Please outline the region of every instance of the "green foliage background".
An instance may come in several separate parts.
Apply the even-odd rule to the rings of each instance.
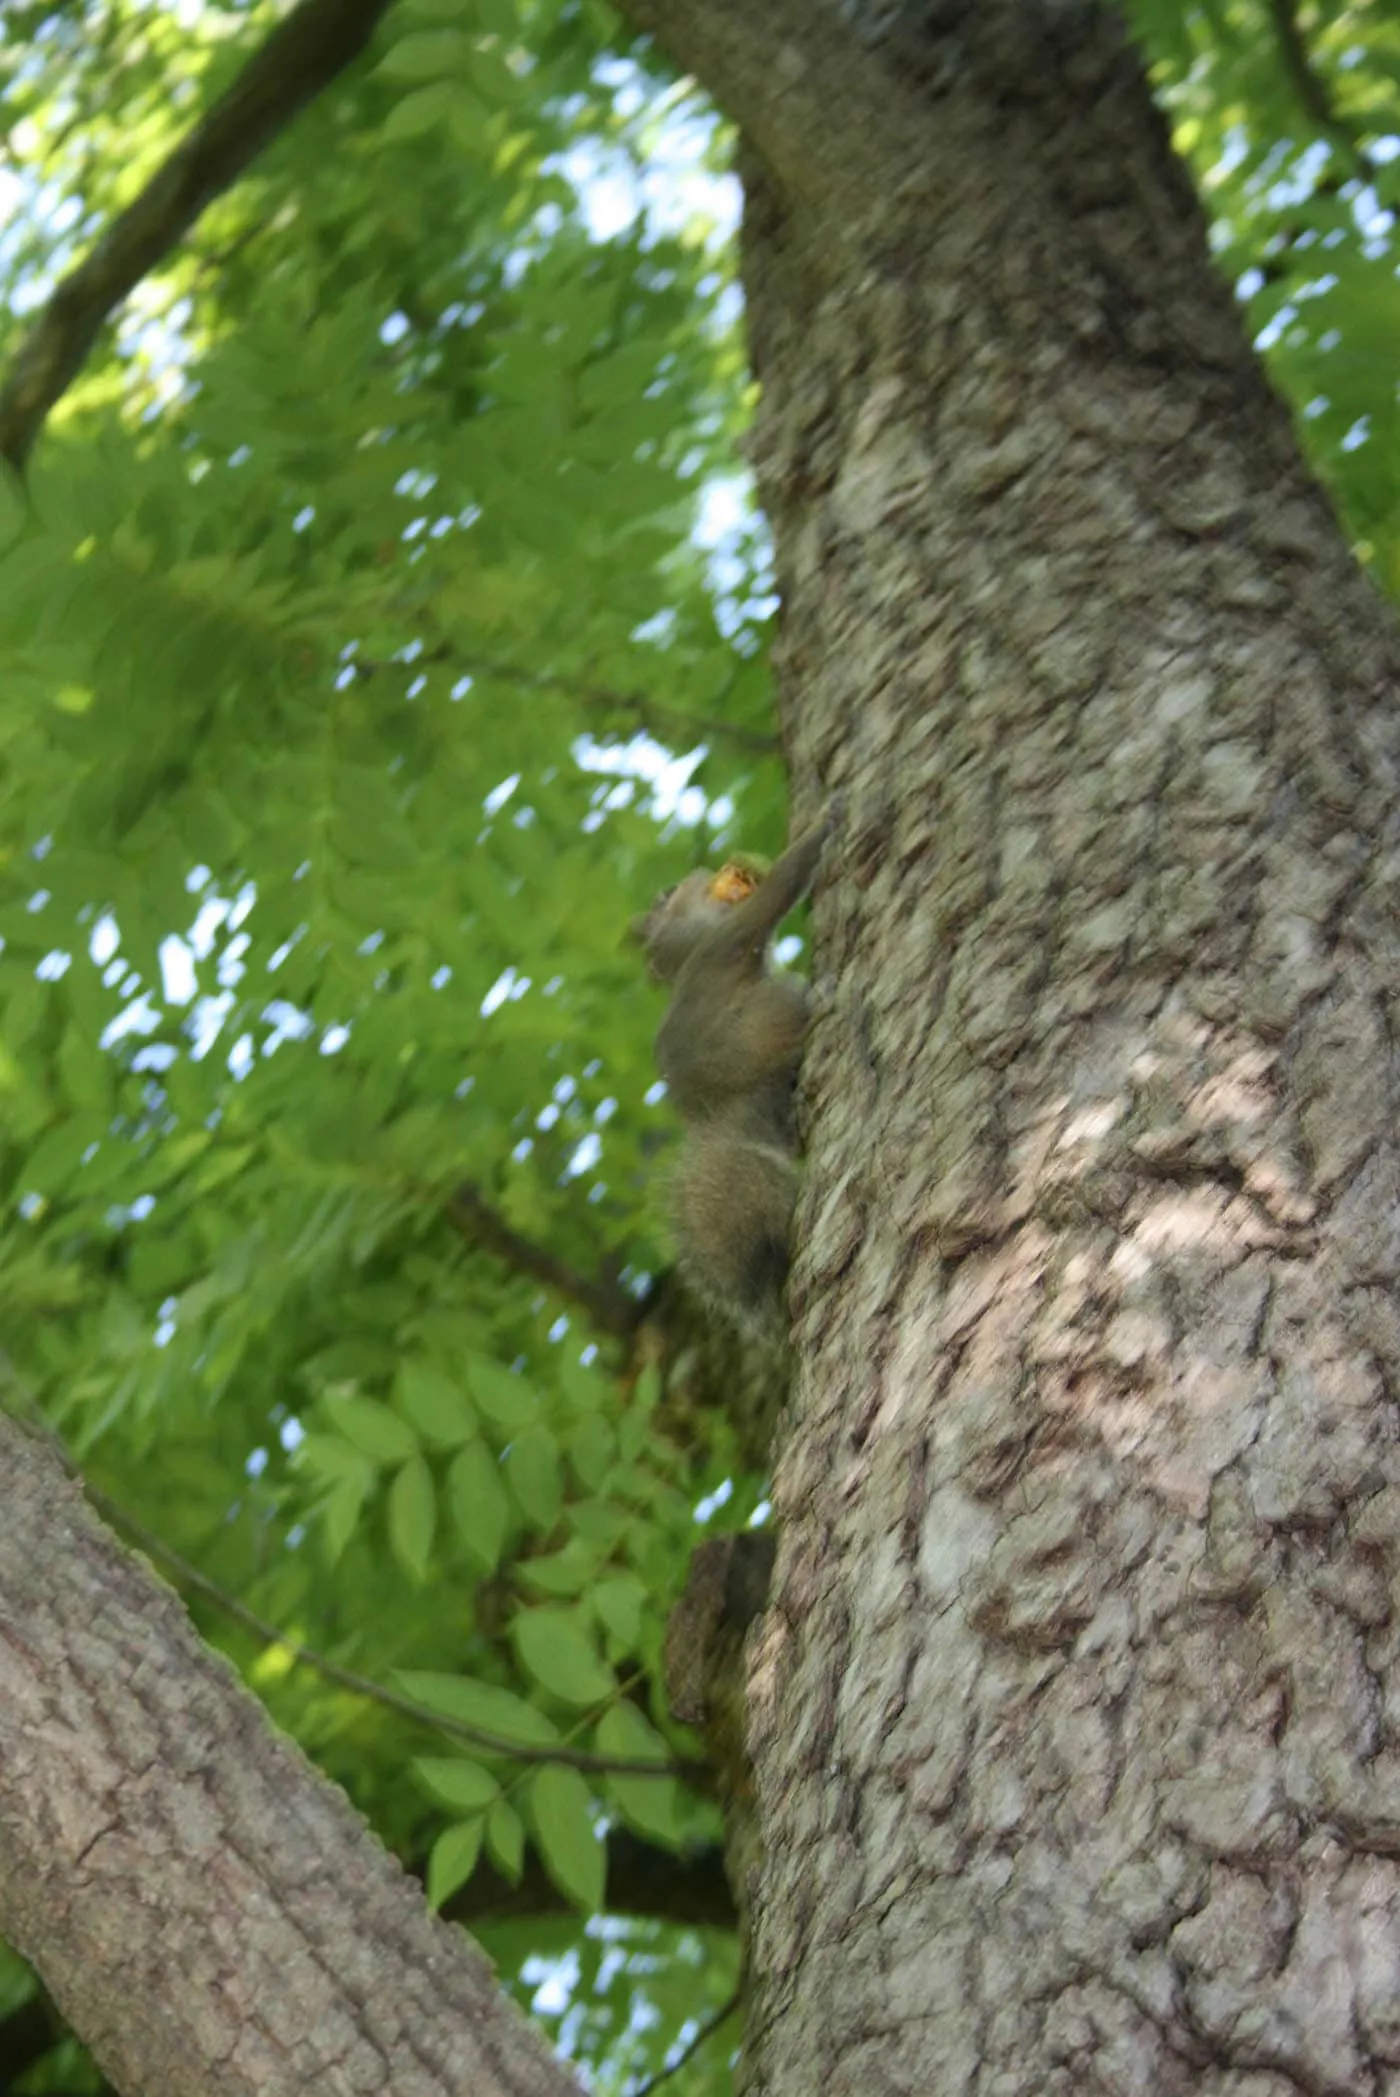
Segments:
[[[365,62],[313,105],[132,301],[48,426],[28,491],[0,490],[0,1343],[7,1404],[43,1407],[106,1496],[291,1640],[505,1741],[639,1760],[695,1749],[667,1723],[659,1687],[661,1627],[699,1533],[749,1518],[763,1481],[737,1475],[723,1432],[672,1440],[659,1383],[575,1305],[484,1248],[452,1215],[463,1182],[580,1277],[605,1271],[638,1298],[668,1256],[653,1189],[666,1124],[649,1063],[656,1004],[621,936],[629,916],[720,836],[773,849],[784,828],[763,655],[771,588],[762,534],[745,515],[713,550],[695,536],[717,482],[732,487],[747,390],[723,192],[675,176],[724,166],[723,132],[593,0],[400,0]],[[1387,4],[1290,13],[1263,0],[1139,1],[1133,20],[1213,216],[1217,248],[1363,555],[1388,587],[1400,582],[1393,218],[1400,13]],[[270,1707],[444,1899],[485,1859],[509,1879],[533,1851],[560,1894],[557,1910],[482,1928],[489,1950],[602,2092],[632,2090],[730,1993],[733,1944],[670,1921],[599,1915],[609,1826],[678,1853],[715,1840],[713,1809],[671,1776],[603,1775],[466,1747],[315,1671],[192,1591],[201,1627],[233,1654]],[[13,7],[3,22],[0,359],[12,356],[47,288],[131,198],[276,18],[267,5],[174,9],[133,0]],[[729,2026],[667,2084],[677,2097],[726,2091]],[[100,2087],[70,2042],[31,2068],[20,2089]],[[14,1961],[0,1966],[0,2049],[33,1984]]]

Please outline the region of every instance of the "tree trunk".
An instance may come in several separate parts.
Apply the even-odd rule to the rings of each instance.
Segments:
[[[633,6],[731,109],[747,138],[746,284],[762,407],[753,450],[782,578],[782,706],[800,819],[832,789],[848,793],[844,849],[819,902],[819,973],[830,993],[812,1045],[809,1234],[793,1291],[804,1367],[774,1495],[783,1527],[772,1608],[750,1650],[751,1727],[766,1853],[757,1909],[749,2084],[769,2097],[995,2092],[1371,2092],[1400,2090],[1400,1637],[1396,1625],[1399,1164],[1394,1134],[1400,720],[1391,622],[1355,568],[1209,265],[1201,217],[1114,16],[1081,0],[942,0],[883,30],[873,6]]]
[[[467,1937],[426,1914],[420,1893],[332,1785],[316,1775],[220,1659],[199,1643],[177,1598],[104,1530],[48,1453],[0,1416],[0,1473],[5,1479],[5,1525],[0,1531],[0,1936],[36,1963],[58,2005],[119,2089],[162,2097],[326,2097],[382,2090],[396,2097],[577,2097],[578,2087],[499,1990],[487,1961]]]
[[[772,1607],[751,1644],[752,1733],[766,1853],[758,1894],[749,2083],[770,2097],[1214,2091],[1244,2097],[1400,2091],[1400,1641],[1393,1626],[1400,1491],[1392,1386],[1400,1360],[1400,1163],[1392,1135],[1400,717],[1391,626],[1354,568],[1210,271],[1199,216],[1111,13],[1071,0],[627,0],[741,123],[748,173],[747,280],[763,407],[754,450],[784,587],[783,710],[799,811],[844,788],[845,854],[818,903],[828,1004],[813,1041],[810,1229],[793,1288],[803,1366],[775,1493],[783,1528]],[[0,1422],[8,1501],[0,1570],[0,1930],[39,1959],[58,1998],[126,2085],[169,2091],[559,2091],[564,2079],[499,2007],[481,1965],[421,1918],[403,1882],[195,1642],[174,1606]]]

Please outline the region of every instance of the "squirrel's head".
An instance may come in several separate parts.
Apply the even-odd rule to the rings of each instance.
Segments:
[[[742,901],[758,887],[766,870],[763,862],[745,854],[725,862],[717,873],[707,868],[696,869],[675,886],[661,893],[647,913],[631,921],[630,935],[645,947],[650,972],[655,980],[666,981],[675,976],[696,944],[727,910]]]

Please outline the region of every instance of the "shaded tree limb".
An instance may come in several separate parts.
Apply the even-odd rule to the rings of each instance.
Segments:
[[[737,1918],[721,1849],[715,1844],[678,1856],[616,1825],[607,1833],[604,1907],[608,1912],[681,1925],[735,1929]],[[443,1906],[443,1915],[472,1929],[535,1917],[577,1913],[549,1877],[535,1849],[530,1848],[518,1883],[510,1883],[483,1856],[466,1885]]]
[[[361,53],[391,0],[302,0],[256,51],[225,92],[163,164],[133,203],[115,220],[88,255],[57,286],[15,356],[0,393],[0,456],[21,471],[47,415],[81,369],[104,322],[138,282],[171,250],[213,200],[236,181],[297,114]]]
[[[599,1329],[619,1338],[631,1337],[642,1316],[642,1306],[627,1290],[604,1273],[593,1277],[576,1271],[543,1246],[517,1232],[471,1183],[462,1183],[451,1198],[445,1213],[463,1236],[517,1270],[586,1310]]]
[[[107,1530],[46,1445],[0,1416],[0,1771],[0,1934],[35,1965],[59,2008],[117,2087],[183,2097],[296,2097],[337,2080],[346,2088],[414,2088],[434,2097],[563,2097],[579,2086],[500,1992],[488,1962],[466,1936],[427,1913],[418,1887],[231,1671],[198,1637],[179,1598]]]
[[[613,1827],[606,1837],[606,1906],[609,1913],[684,1926],[733,1930],[736,1918],[721,1851],[714,1845],[683,1855],[666,1852],[624,1828]],[[442,1907],[443,1918],[471,1930],[544,1916],[571,1916],[577,1911],[550,1878],[536,1850],[528,1849],[519,1881],[512,1884],[483,1856],[470,1880]],[[64,2028],[42,1990],[0,2022],[0,2091],[8,2091],[65,2037]],[[409,1861],[420,1881],[427,1871],[426,1859]],[[691,2043],[697,2050],[707,2032]]]
[[[462,1739],[485,1751],[527,1763],[554,1762],[599,1774],[672,1775],[707,1783],[710,1774],[706,1763],[682,1760],[670,1762],[598,1756],[563,1745],[525,1745],[441,1713],[332,1660],[281,1631],[163,1541],[154,1531],[79,1472],[8,1357],[0,1355],[0,1360],[24,1406],[27,1422],[71,1480],[81,1486],[89,1502],[111,1523],[124,1529],[141,1551],[266,1644],[274,1646],[342,1688],[448,1737]]]
[[[1376,181],[1376,167],[1350,128],[1338,114],[1327,87],[1315,67],[1298,19],[1296,0],[1269,0],[1269,10],[1281,61],[1300,106],[1313,123],[1352,161],[1357,172],[1368,182]]]
[[[708,716],[699,716],[652,700],[649,696],[555,673],[528,670],[469,653],[453,656],[467,675],[512,682],[528,689],[555,691],[578,698],[585,705],[633,714],[642,726],[658,734],[720,738],[757,754],[777,754],[779,747],[776,735]]]
[[[918,154],[925,136],[917,99],[898,92],[895,73],[852,62],[852,31],[836,7],[815,7],[807,0],[704,0],[618,0],[619,11],[633,28],[654,37],[678,70],[692,75],[743,134],[744,144],[782,194],[802,195],[814,216],[833,229],[848,224],[852,202],[886,162],[897,135],[910,155]],[[832,110],[842,111],[843,152],[831,151]],[[863,226],[859,242],[867,255],[876,229]],[[872,44],[887,35],[883,28],[870,33]]]
[[[593,708],[632,715],[647,730],[659,736],[717,737],[760,755],[776,755],[780,749],[776,735],[710,716],[701,716],[657,702],[644,693],[597,684],[589,679],[539,670],[469,652],[463,653],[445,645],[426,651],[411,662],[401,664],[357,656],[352,666],[360,675],[372,676],[394,667],[413,674],[432,664],[454,666],[472,678],[490,679],[526,689],[555,692]]]

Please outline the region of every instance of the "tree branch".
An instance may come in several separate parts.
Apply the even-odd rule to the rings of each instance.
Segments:
[[[903,101],[891,72],[872,59],[829,0],[620,0],[619,11],[634,28],[652,36],[681,71],[693,75],[735,124],[781,190],[790,196],[804,196],[826,225],[835,228],[851,220],[853,194],[865,199],[854,211],[863,226],[868,208],[887,209],[887,201],[870,186],[899,155],[889,131],[904,128],[911,153],[926,139],[927,115],[914,98]]]
[[[716,1844],[681,1856],[661,1849],[624,1828],[614,1826],[606,1837],[605,1903],[608,1913],[685,1926],[733,1931],[737,1920],[720,1850]],[[528,1849],[519,1881],[512,1884],[484,1856],[465,1885],[442,1906],[443,1919],[474,1932],[500,1924],[576,1914],[575,1907],[550,1878],[536,1850]],[[0,2021],[0,2091],[14,2090],[22,2076],[64,2039],[66,2029],[41,1991]],[[410,1859],[410,1867],[420,1881],[426,1873],[426,1859]]]
[[[528,689],[555,691],[578,698],[584,705],[631,713],[644,727],[662,736],[721,737],[741,748],[760,754],[777,754],[779,744],[774,734],[708,716],[698,716],[653,700],[645,694],[605,686],[559,674],[527,670],[479,656],[455,654],[454,659],[468,675],[513,682]]]
[[[117,2088],[184,2097],[297,2097],[317,2088],[414,2089],[439,2097],[577,2097],[578,2086],[501,1995],[487,1961],[467,1937],[426,1913],[420,1890],[377,1842],[343,1797],[268,1720],[254,1697],[198,1638],[178,1597],[105,1528],[46,1447],[0,1416],[0,1934],[37,1967],[58,2006]]]
[[[631,1336],[642,1316],[641,1304],[606,1274],[593,1277],[577,1272],[543,1246],[517,1232],[472,1184],[463,1182],[449,1202],[446,1213],[457,1229],[469,1240],[524,1274],[587,1311],[599,1329],[621,1339]]]
[[[1270,13],[1281,60],[1302,109],[1319,130],[1347,156],[1365,181],[1375,183],[1376,168],[1350,127],[1338,115],[1325,82],[1315,68],[1299,22],[1295,0],[1270,0]]]
[[[599,1756],[563,1745],[528,1746],[438,1712],[335,1662],[287,1635],[181,1555],[109,1495],[82,1476],[10,1359],[0,1352],[0,1363],[23,1405],[26,1420],[51,1451],[67,1476],[82,1487],[90,1503],[110,1522],[122,1528],[148,1557],[165,1567],[177,1580],[205,1597],[267,1645],[273,1646],[345,1689],[451,1738],[457,1738],[488,1752],[526,1763],[553,1762],[600,1774],[671,1775],[704,1783],[710,1779],[708,1764],[682,1759],[666,1762]]]
[[[15,357],[0,393],[0,456],[21,471],[47,415],[81,368],[104,322],[147,272],[169,252],[215,198],[232,185],[307,103],[314,99],[362,50],[391,0],[302,0],[256,51],[221,98],[172,153],[131,206],[117,218],[84,260],[59,283]]]
[[[146,1555],[264,1641],[345,1688],[444,1734],[495,1751],[499,1737],[420,1706],[289,1638],[181,1556],[77,1470],[8,1356],[0,1360],[36,1434],[50,1447],[67,1476],[82,1486],[86,1498],[112,1522],[125,1528]],[[722,1851],[716,1844],[679,1854],[656,1846],[618,1825],[607,1834],[606,1898],[610,1912],[684,1924],[733,1929],[737,1918]],[[442,1912],[468,1927],[572,1910],[534,1851],[528,1851],[519,1880],[509,1881],[485,1858]],[[50,2006],[42,1995],[0,2023],[0,2091],[7,2090],[29,2060],[58,2042]],[[710,1766],[681,1758],[671,1763],[637,1763],[570,1750],[518,1750],[502,1741],[499,1748],[525,1762],[547,1759],[599,1773],[671,1774],[711,1785]],[[426,1870],[410,1860],[416,1876],[423,1879]]]
[[[605,1907],[609,1913],[693,1926],[733,1930],[738,1922],[721,1849],[715,1844],[679,1855],[663,1849],[616,1825],[606,1837]],[[443,1905],[444,1917],[475,1931],[499,1923],[574,1912],[571,1903],[549,1877],[535,1849],[530,1848],[518,1883],[511,1884],[483,1856],[463,1889]]]
[[[695,715],[657,702],[644,693],[601,685],[560,673],[539,671],[498,659],[458,651],[445,645],[427,651],[409,663],[393,663],[357,656],[352,666],[360,676],[373,676],[394,668],[412,674],[427,665],[447,664],[474,678],[489,679],[529,689],[557,692],[591,707],[629,714],[656,736],[718,737],[761,755],[777,755],[779,744],[776,735],[712,717]]]

